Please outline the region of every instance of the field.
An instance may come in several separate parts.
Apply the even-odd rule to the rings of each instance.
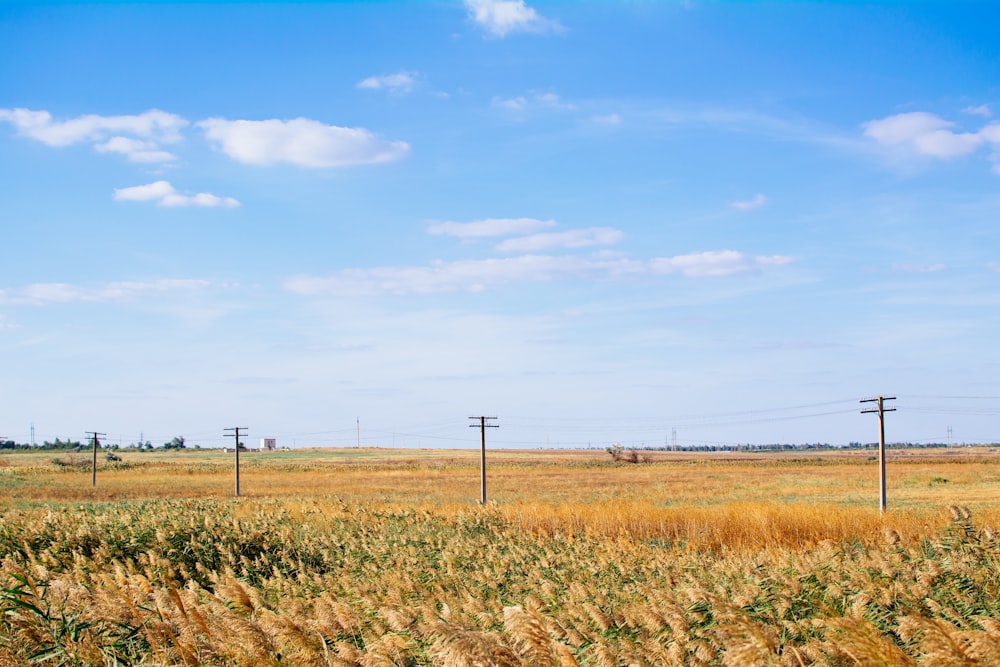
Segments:
[[[232,455],[217,451],[125,452],[120,463],[100,462],[94,489],[85,453],[17,452],[0,455],[0,665],[704,665],[1000,665],[1000,534],[1000,453],[988,448],[891,451],[888,469],[889,512],[879,516],[877,466],[870,451],[706,454],[656,452],[646,464],[614,463],[605,452],[490,451],[489,503],[479,506],[478,452],[357,449],[243,454],[240,499],[233,498]]]

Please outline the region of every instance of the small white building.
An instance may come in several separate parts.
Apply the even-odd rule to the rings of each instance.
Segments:
[[[260,441],[260,451],[276,451],[277,447],[275,438],[262,438]]]

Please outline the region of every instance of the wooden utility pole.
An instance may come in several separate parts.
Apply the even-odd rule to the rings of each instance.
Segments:
[[[106,434],[97,432],[87,432],[88,435],[92,436],[93,449],[92,468],[92,486],[96,487],[97,452],[97,450],[99,445],[98,436],[106,437]]]
[[[469,417],[470,420],[478,420],[479,424],[469,424],[471,428],[479,427],[481,431],[481,495],[480,504],[486,504],[486,493],[486,443],[485,436],[486,428],[499,428],[499,424],[488,424],[486,420],[496,420],[497,416],[480,416],[478,417]]]
[[[884,408],[884,402],[895,400],[895,397],[889,397],[879,396],[874,398],[864,399],[859,402],[864,403],[877,403],[876,407],[862,409],[860,413],[877,413],[879,425],[879,465],[880,473],[879,477],[880,483],[880,513],[884,514],[886,510],[886,456],[885,439],[884,416],[885,412],[895,411],[895,408]]]
[[[247,435],[248,427],[235,427],[224,429],[225,433],[225,437],[235,437],[235,496],[240,497],[240,468],[239,459],[241,430],[243,435]],[[232,433],[227,432],[232,431]]]

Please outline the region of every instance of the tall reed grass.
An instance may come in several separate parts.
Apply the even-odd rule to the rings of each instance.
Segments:
[[[704,665],[1000,665],[1000,556],[995,461],[920,460],[898,466],[892,484],[897,504],[882,518],[869,497],[874,477],[863,459],[673,460],[646,466],[616,466],[591,457],[519,457],[496,467],[489,505],[476,506],[478,476],[472,462],[449,457],[337,463],[315,458],[257,460],[243,479],[249,495],[233,500],[224,464],[191,456],[99,471],[98,490],[89,489],[89,475],[13,463],[0,476],[0,665]]]
[[[269,665],[501,665],[996,664],[1000,647],[1000,543],[995,532],[958,507],[928,534],[901,535],[890,524],[867,520],[879,533],[861,539],[808,526],[812,513],[788,525],[779,506],[751,517],[749,529],[736,529],[743,506],[718,508],[717,526],[709,510],[658,534],[644,518],[607,530],[614,517],[599,525],[539,523],[544,513],[498,507],[437,511],[365,506],[331,497],[312,500],[158,501],[5,509],[0,517],[0,664]],[[625,520],[629,508],[621,506],[615,516]]]

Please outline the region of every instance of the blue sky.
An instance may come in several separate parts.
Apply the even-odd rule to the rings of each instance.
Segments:
[[[38,440],[102,431],[125,443],[183,435],[208,447],[222,444],[222,428],[238,425],[294,446],[354,444],[360,420],[362,444],[434,447],[476,445],[467,417],[497,414],[496,446],[645,445],[678,444],[871,441],[877,436],[875,419],[859,413],[858,399],[881,393],[898,397],[887,425],[894,440],[998,441],[1000,260],[1000,8],[990,3],[524,2],[517,0],[255,4],[6,2],[0,5],[0,189],[3,260],[0,270],[0,434],[25,442],[34,423]]]

